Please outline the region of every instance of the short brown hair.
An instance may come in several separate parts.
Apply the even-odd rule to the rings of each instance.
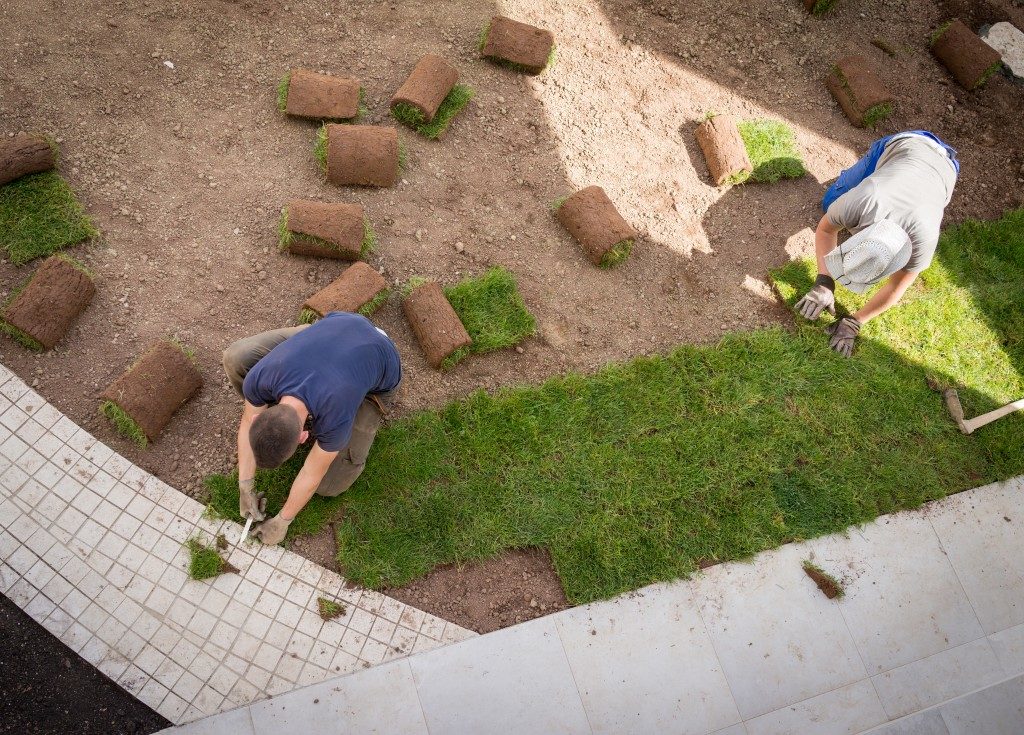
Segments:
[[[278,404],[263,411],[252,422],[249,433],[249,439],[253,452],[257,467],[265,469],[270,469],[278,467],[294,454],[298,446],[302,426],[296,411],[288,406]]]

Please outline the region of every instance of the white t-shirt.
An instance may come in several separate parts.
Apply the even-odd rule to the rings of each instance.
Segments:
[[[916,273],[925,270],[932,261],[939,238],[944,208],[950,201],[957,176],[952,162],[941,146],[924,136],[910,134],[893,139],[886,147],[874,172],[855,187],[835,200],[827,210],[828,219],[834,225],[855,233],[881,220],[888,219],[899,225],[911,238],[912,252],[905,270]]]

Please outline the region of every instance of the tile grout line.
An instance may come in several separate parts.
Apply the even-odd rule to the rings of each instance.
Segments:
[[[427,735],[430,735],[430,725],[426,715],[425,709],[423,706],[422,698],[418,682],[410,660],[411,656],[403,660],[408,668],[410,677],[411,677],[420,713]]]
[[[713,638],[707,624],[697,598],[697,593],[691,589],[690,597],[693,607],[701,622],[702,627],[711,647],[716,662],[726,683],[730,696],[732,702],[739,718],[738,722],[724,727],[732,727],[740,723],[746,731],[746,719],[740,711],[738,702],[727,672],[719,654]]]
[[[561,630],[557,620],[553,617],[552,622],[561,652],[568,668],[583,711],[591,734],[595,732],[589,711],[580,691],[575,672],[569,659],[565,647],[565,642],[561,635]]]

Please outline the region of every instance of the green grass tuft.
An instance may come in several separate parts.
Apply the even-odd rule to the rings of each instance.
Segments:
[[[321,618],[326,621],[346,614],[348,608],[344,605],[323,597],[319,597],[317,601],[318,605],[318,611]]]
[[[599,265],[600,268],[609,269],[619,264],[628,258],[634,245],[634,239],[626,239],[617,243],[603,255],[602,259]]]
[[[278,223],[279,249],[283,251],[287,250],[293,239],[293,234],[288,227],[288,208],[284,207],[281,211],[281,215]]]
[[[398,151],[399,167],[399,171],[408,171],[410,163],[408,150],[404,143],[399,141]]]
[[[422,111],[406,103],[398,103],[392,106],[391,113],[395,119],[429,139],[437,139],[444,133],[453,119],[469,102],[475,95],[474,91],[466,85],[456,84],[443,101],[431,121],[426,122]]]
[[[479,34],[478,38],[477,51],[482,52],[486,44],[489,34],[491,27],[491,22],[489,21],[482,29]]]
[[[812,8],[811,13],[816,16],[822,16],[831,10],[837,2],[837,0],[817,0],[817,1]]]
[[[731,183],[741,183],[748,180],[761,183],[774,183],[783,178],[800,178],[806,174],[796,143],[795,135],[788,125],[780,121],[764,119],[738,122],[738,128],[753,166],[753,172],[736,177]]]
[[[291,72],[290,70],[284,74],[277,87],[277,106],[280,112],[286,112],[290,82]]]
[[[188,573],[193,580],[199,581],[215,577],[222,573],[228,566],[220,556],[216,548],[208,546],[200,539],[194,537],[186,540],[186,545],[189,550],[190,558]]]
[[[373,299],[362,306],[358,309],[358,313],[366,317],[370,317],[386,302],[390,295],[390,289],[385,288],[378,293]]]
[[[289,535],[315,532],[334,522],[347,579],[375,588],[405,584],[440,565],[487,559],[513,548],[547,546],[570,602],[581,603],[693,573],[702,562],[743,558],[790,541],[836,532],[878,516],[1024,472],[1024,415],[1011,415],[969,436],[962,435],[948,416],[941,396],[928,388],[926,376],[960,387],[967,415],[979,414],[1024,395],[1024,208],[993,222],[969,222],[943,233],[936,260],[900,305],[864,326],[855,358],[843,359],[830,351],[820,323],[731,334],[712,346],[682,346],[667,354],[608,365],[593,374],[566,374],[536,385],[477,392],[453,404],[389,423],[378,434],[365,470],[353,488],[334,500],[315,497],[291,525]],[[791,306],[813,283],[815,265],[811,260],[790,263],[771,276],[780,295]],[[268,491],[270,514],[278,511],[304,459],[300,454],[279,470],[257,473],[257,491]],[[213,507],[237,521],[237,480],[233,475],[209,478]],[[852,313],[868,298],[838,289],[839,307]]]
[[[19,265],[39,257],[50,255],[59,250],[98,236],[98,232],[84,212],[72,189],[56,171],[51,170],[23,177],[0,187],[0,247],[6,250],[12,263]]]
[[[148,439],[145,433],[141,428],[125,411],[112,401],[108,400],[102,403],[100,408],[102,413],[112,422],[119,433],[135,443],[144,450],[148,445]]]
[[[372,224],[368,218],[364,218],[364,236],[361,244],[360,257],[364,259],[370,255],[376,250],[377,240]]]
[[[839,580],[809,559],[802,561],[802,566],[805,571],[823,593],[830,599],[841,599],[846,595],[843,587]]]
[[[561,196],[552,201],[550,205],[550,209],[553,213],[558,211],[563,205],[573,194],[566,194],[568,195]]]
[[[79,260],[65,253],[56,253],[55,256],[80,272],[92,280],[96,278],[96,273]]]
[[[526,308],[512,273],[500,267],[494,267],[479,277],[466,279],[455,285],[444,289],[444,294],[473,340],[473,344],[449,356],[442,367],[448,369],[468,354],[481,354],[495,350],[512,347],[536,332],[535,319]]]
[[[402,299],[406,298],[414,289],[427,283],[428,283],[428,279],[420,276],[411,276],[403,286],[401,291]]]
[[[972,89],[977,89],[985,85],[988,80],[1002,69],[1003,63],[1001,60],[996,62],[987,69],[983,73]]]
[[[321,171],[326,175],[327,167],[327,152],[328,142],[327,125],[323,124],[318,130],[316,139],[313,148],[313,155]]]
[[[892,115],[894,109],[891,103],[885,102],[873,106],[866,111],[863,116],[863,121],[866,127],[874,129],[879,124]]]
[[[930,36],[929,41],[929,46],[934,46],[938,41],[946,32],[950,28],[954,21],[952,20],[948,20],[940,25]]]
[[[313,309],[305,308],[301,310],[298,320],[301,324],[313,324],[323,316]]]

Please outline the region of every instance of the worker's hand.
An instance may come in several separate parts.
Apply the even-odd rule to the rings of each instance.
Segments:
[[[254,480],[239,481],[239,514],[244,519],[252,518],[255,521],[262,521],[265,519],[266,499],[264,492],[257,495],[254,491]]]
[[[827,309],[834,317],[836,313],[834,293],[835,283],[830,276],[819,274],[812,289],[803,296],[795,305],[795,311],[805,318],[812,321],[818,319],[822,312]]]
[[[285,519],[279,514],[272,518],[263,522],[253,530],[253,536],[258,539],[263,543],[269,545],[275,545],[280,543],[284,540],[291,521]]]
[[[851,357],[855,342],[862,324],[856,317],[846,316],[828,326],[825,331],[831,337],[829,345],[832,350],[845,357]]]

